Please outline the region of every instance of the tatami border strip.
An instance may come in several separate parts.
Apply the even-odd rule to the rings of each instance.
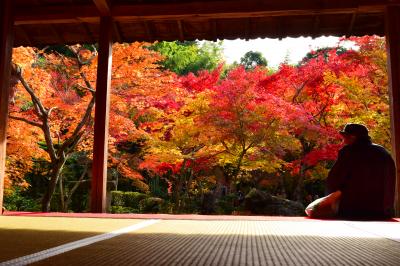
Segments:
[[[46,259],[47,258],[61,254],[81,247],[87,246],[94,243],[112,238],[129,232],[135,231],[154,224],[160,221],[159,219],[154,219],[145,221],[123,228],[103,234],[87,238],[72,242],[52,248],[48,249],[35,253],[25,256],[10,260],[0,263],[0,266],[11,265],[25,265]]]

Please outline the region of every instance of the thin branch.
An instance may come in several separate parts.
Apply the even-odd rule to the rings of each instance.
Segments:
[[[308,83],[309,79],[305,81],[304,81],[302,85],[299,86],[301,87],[296,87],[296,86],[292,84],[292,86],[296,91],[296,92],[292,99],[292,103],[295,103],[297,99],[297,98],[300,94],[303,89],[306,85]]]
[[[69,195],[65,203],[65,208],[67,209],[69,204],[70,204],[72,196],[79,186],[80,184],[84,182],[83,178],[85,177],[88,170],[88,164],[86,164],[86,165],[83,172],[80,177],[76,182],[71,190],[70,189]]]
[[[79,52],[84,49],[81,46],[79,49],[75,49],[75,48],[71,46],[67,46],[72,53],[74,53],[75,57],[76,57],[80,66],[82,66],[87,64],[91,62],[97,55],[97,50],[95,46],[93,44],[92,47],[94,51],[92,54],[93,55],[86,60],[82,60],[79,53]]]
[[[226,150],[226,152],[227,152],[232,155],[234,155],[230,150],[226,143],[224,142],[226,141],[221,141],[221,143]]]
[[[13,74],[15,74],[21,82],[26,91],[28,92],[34,104],[37,109],[39,116],[43,116],[47,114],[47,113],[43,105],[40,100],[36,95],[29,85],[25,80],[22,75],[22,72],[20,67],[15,64],[12,64]]]
[[[88,89],[92,94],[93,95],[95,94],[95,90],[90,83],[87,78],[85,74],[86,73],[84,73],[80,71],[80,75],[84,81],[87,87],[85,88]],[[82,85],[81,87],[83,87]]]
[[[91,116],[91,113],[95,103],[95,97],[93,96],[89,104],[88,105],[84,115],[81,120],[77,127],[75,129],[71,137],[61,146],[59,150],[59,154],[66,151],[67,149],[68,148],[75,145],[74,143],[77,143],[81,136],[80,134],[83,127],[88,123]]]
[[[26,118],[14,116],[13,115],[9,115],[9,118],[16,120],[22,121],[31,125],[34,126],[41,128],[42,128],[43,125],[37,122],[26,119]]]
[[[57,107],[53,107],[49,108],[49,110],[47,111],[47,115],[49,118],[51,114],[54,109],[57,109]]]

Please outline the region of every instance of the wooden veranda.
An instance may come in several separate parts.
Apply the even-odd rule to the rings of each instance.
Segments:
[[[397,215],[400,215],[400,0],[254,0],[209,0],[203,1],[181,0],[2,0],[0,4],[1,41],[0,46],[0,82],[0,208],[2,204],[6,151],[6,138],[9,90],[10,67],[12,47],[23,45],[30,46],[40,46],[52,44],[83,43],[99,42],[99,56],[96,95],[95,122],[95,131],[91,201],[91,212],[105,212],[108,124],[111,60],[112,56],[111,43],[118,42],[168,40],[188,40],[203,39],[207,40],[268,37],[273,38],[308,36],[316,37],[323,35],[350,36],[375,35],[386,36],[387,43],[391,109],[393,151],[397,167],[396,203]]]

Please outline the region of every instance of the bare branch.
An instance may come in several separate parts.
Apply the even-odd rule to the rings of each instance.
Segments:
[[[34,126],[41,128],[42,128],[43,125],[37,122],[26,119],[26,118],[14,116],[13,115],[9,115],[9,118],[16,120],[22,121],[31,125]]]
[[[37,113],[38,111],[39,116],[43,116],[47,114],[45,108],[38,97],[37,97],[35,93],[29,85],[25,80],[22,75],[22,72],[20,67],[15,64],[12,64],[12,68],[13,74],[15,74],[21,82],[26,91],[28,92],[34,104],[35,108],[37,108]]]
[[[57,109],[57,107],[52,107],[47,111],[47,115],[49,118],[51,114],[54,109]]]
[[[69,203],[71,197],[76,190],[82,182],[84,177],[85,177],[89,167],[88,168],[88,164],[86,164],[85,168],[77,182],[75,183],[69,194],[69,197],[67,203]],[[68,204],[67,205],[68,207]]]
[[[93,50],[94,50],[92,54],[87,60],[83,60],[80,55],[79,52],[85,48],[80,47],[77,50],[75,47],[71,46],[67,46],[69,49],[75,56],[78,61],[80,67],[84,65],[86,65],[90,63],[97,55],[98,54],[97,51],[96,47],[93,44],[92,46]]]
[[[92,94],[93,95],[95,94],[95,90],[90,83],[87,78],[85,74],[85,72],[84,74],[81,70],[80,73],[80,74],[85,83],[86,87],[87,86],[86,90],[87,88]]]
[[[75,129],[71,137],[66,141],[63,144],[58,151],[58,154],[65,152],[68,150],[71,150],[71,147],[75,147],[76,145],[79,141],[83,133],[81,131],[84,126],[88,123],[91,116],[91,113],[94,106],[95,101],[95,97],[93,96],[86,109],[85,113],[77,127]]]

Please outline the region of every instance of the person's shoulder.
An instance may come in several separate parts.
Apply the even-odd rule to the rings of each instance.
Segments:
[[[384,147],[378,144],[372,143],[370,146],[372,147],[370,148],[377,152],[381,154],[383,154],[391,157],[391,156],[388,150]]]
[[[382,146],[378,144],[374,143],[373,142],[370,146],[372,149],[386,153],[388,153],[388,151]]]

